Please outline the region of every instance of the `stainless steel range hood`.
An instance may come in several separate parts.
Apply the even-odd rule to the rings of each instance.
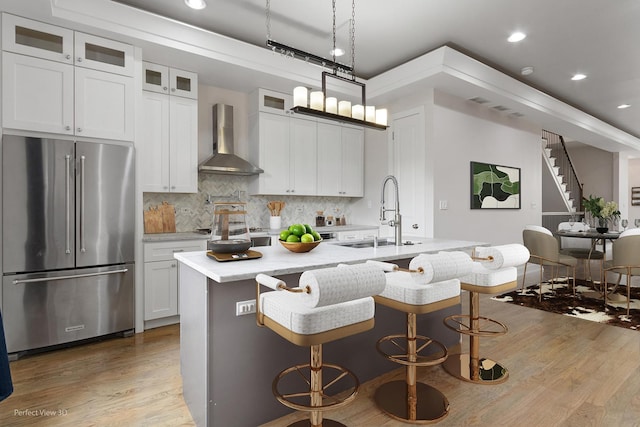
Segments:
[[[199,165],[199,171],[205,173],[236,175],[256,175],[265,171],[255,166],[234,154],[233,112],[233,105],[215,104],[213,108],[213,155]]]

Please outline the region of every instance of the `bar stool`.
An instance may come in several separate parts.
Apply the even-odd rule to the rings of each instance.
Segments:
[[[479,299],[479,294],[500,294],[515,289],[517,285],[517,265],[525,264],[530,256],[528,249],[519,243],[499,246],[489,247],[476,247],[474,256],[480,261],[474,262],[471,274],[461,279],[461,288],[469,292],[470,314],[451,315],[445,318],[444,322],[447,327],[461,334],[469,335],[469,353],[451,355],[443,365],[444,369],[450,374],[465,381],[482,384],[500,384],[508,379],[508,370],[496,361],[479,356],[480,337],[487,337],[503,335],[508,331],[507,325],[489,318],[480,316]]]
[[[411,260],[408,271],[399,271],[397,264],[377,263],[387,270],[385,291],[373,298],[378,303],[406,313],[407,333],[386,336],[378,340],[376,347],[378,351],[390,361],[405,366],[405,380],[392,381],[384,384],[376,390],[375,399],[378,407],[391,417],[400,421],[421,424],[434,423],[446,417],[449,411],[449,403],[446,397],[434,387],[417,381],[416,372],[418,367],[434,366],[443,362],[447,357],[447,349],[442,343],[417,333],[416,319],[418,314],[429,313],[459,304],[460,300],[460,282],[458,278],[469,274],[473,263],[469,255],[462,252],[443,252],[436,254],[422,254]]]
[[[306,271],[300,276],[298,288],[291,288],[277,278],[262,274],[257,275],[257,308],[256,313],[258,325],[267,327],[292,343],[301,346],[310,347],[310,363],[292,366],[280,372],[272,382],[272,392],[280,403],[294,410],[310,412],[309,419],[290,424],[293,426],[344,426],[335,420],[323,420],[323,411],[339,408],[351,402],[358,392],[359,381],[351,371],[338,365],[322,363],[322,344],[373,329],[375,305],[372,296],[384,291],[385,275],[379,266],[361,264],[356,266],[337,267]],[[277,291],[260,293],[261,284]],[[323,372],[332,378],[323,383]],[[328,394],[329,388],[340,394],[333,396]],[[286,393],[280,390],[283,383],[287,387]],[[292,385],[297,379],[299,384]]]

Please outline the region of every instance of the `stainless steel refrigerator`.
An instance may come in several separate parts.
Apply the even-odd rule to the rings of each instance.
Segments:
[[[131,331],[134,327],[134,154],[132,146],[106,143],[80,142],[68,140],[4,135],[2,141],[2,308],[8,353],[17,353],[115,333]]]

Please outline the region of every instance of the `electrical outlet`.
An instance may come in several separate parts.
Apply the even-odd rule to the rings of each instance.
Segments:
[[[448,208],[448,204],[447,200],[440,200],[439,203],[439,209],[442,210],[447,210]]]
[[[251,314],[256,312],[256,301],[254,298],[253,300],[249,300],[236,302],[236,316]]]

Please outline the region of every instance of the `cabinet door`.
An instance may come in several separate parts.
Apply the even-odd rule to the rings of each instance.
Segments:
[[[178,288],[177,265],[178,261],[174,260],[166,261],[150,262],[144,263],[144,304],[145,310],[144,320],[151,320],[171,316],[178,315]]]
[[[285,94],[264,89],[257,89],[258,105],[258,110],[264,112],[272,113],[273,114],[288,115],[292,106],[292,95]]]
[[[138,141],[137,148],[138,166],[140,170],[141,187],[143,192],[169,192],[169,170],[170,164],[169,143],[169,128],[170,124],[169,97],[160,93],[143,91],[142,104],[142,128],[141,137]]]
[[[73,31],[71,30],[43,23],[4,13],[2,14],[2,49],[8,51],[64,63],[73,64]]]
[[[134,136],[134,82],[133,78],[94,70],[76,67],[75,72],[75,134],[81,136],[132,141]]]
[[[198,121],[198,109],[197,100],[185,98],[170,96],[170,145],[170,192],[193,193],[198,193],[198,173],[197,169],[198,155],[198,143],[197,139]]]
[[[11,53],[3,52],[2,77],[2,107],[3,127],[8,128],[67,134],[73,134],[74,122],[73,90],[74,80],[74,67],[70,65]]]
[[[318,137],[317,156],[318,163],[317,167],[318,185],[318,195],[325,196],[339,196],[341,191],[342,152],[341,131],[341,126],[322,123],[318,123],[317,126]]]
[[[289,117],[262,113],[259,117],[259,165],[265,172],[259,175],[260,187],[259,192],[262,194],[279,194],[281,195],[290,194],[291,189],[289,180],[290,174],[289,125]]]
[[[83,33],[75,32],[75,65],[81,67],[90,68],[96,70],[119,74],[132,77],[134,72],[133,53],[133,46],[115,41]]]
[[[346,127],[342,127],[342,155],[341,170],[342,186],[340,196],[362,197],[364,194],[364,131],[361,129],[357,129]]]
[[[143,62],[143,90],[166,94],[169,94],[169,68],[166,66],[156,64],[148,62]]]
[[[197,99],[198,91],[198,78],[197,74],[192,72],[170,68],[169,71],[169,90],[170,95]]]
[[[289,142],[290,160],[289,170],[291,171],[290,180],[290,193],[297,195],[317,195],[317,124],[315,121],[292,117],[290,120],[290,138]]]

